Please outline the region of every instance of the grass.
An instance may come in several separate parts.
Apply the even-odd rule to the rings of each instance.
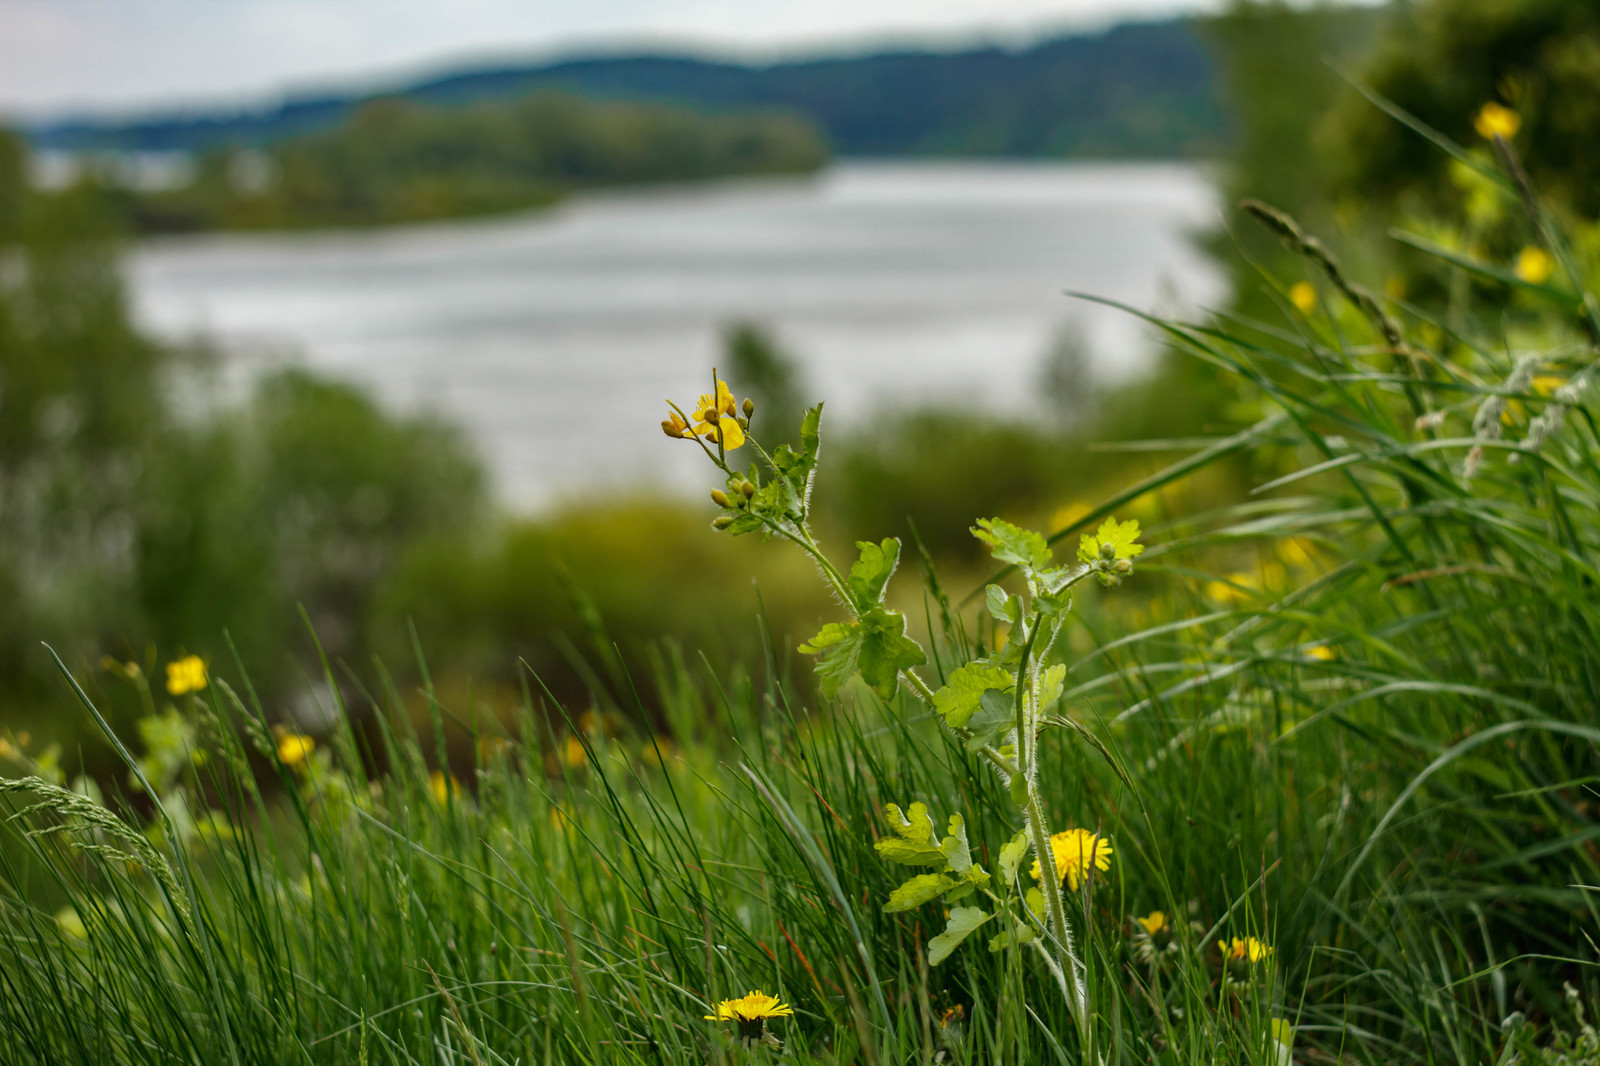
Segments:
[[[1114,865],[1077,899],[1099,1036],[1087,1055],[1062,999],[1036,960],[971,940],[934,968],[921,945],[944,924],[935,909],[882,913],[897,876],[873,851],[885,803],[925,802],[937,818],[959,812],[986,867],[1019,826],[1007,792],[909,700],[884,704],[862,688],[818,704],[779,644],[731,678],[666,651],[649,678],[595,663],[595,709],[556,707],[530,674],[520,707],[441,706],[424,686],[424,715],[380,673],[308,761],[285,765],[244,680],[219,668],[201,698],[182,703],[192,731],[170,781],[129,782],[114,824],[47,784],[9,785],[0,860],[0,1063],[728,1063],[771,1056],[797,1063],[1056,1062],[1473,1064],[1536,1060],[1593,991],[1600,682],[1600,437],[1577,395],[1557,432],[1529,433],[1563,396],[1502,386],[1517,370],[1490,335],[1357,301],[1277,322],[1160,323],[1174,344],[1237,380],[1262,417],[1080,520],[1246,455],[1263,488],[1242,505],[1178,517],[1152,532],[1129,598],[1080,602],[1060,714],[1080,727],[1046,733],[1047,796],[1056,827],[1091,827],[1115,841]],[[703,1016],[714,1002],[754,989],[776,994],[797,1011],[773,1026],[786,1050],[741,1049]],[[1537,294],[1549,371],[1579,382],[1594,360],[1592,323],[1555,289]],[[960,611],[946,628],[933,586],[924,594],[938,678],[991,637]],[[1173,919],[1172,947],[1149,959],[1132,919],[1160,909]],[[1273,947],[1260,965],[1228,967],[1218,945],[1251,935]],[[1408,338],[1429,326],[1449,340],[1428,352]],[[457,783],[442,773],[453,751],[471,753]],[[637,722],[666,721],[670,741]]]

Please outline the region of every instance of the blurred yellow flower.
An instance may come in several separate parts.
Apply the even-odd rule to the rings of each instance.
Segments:
[[[1531,383],[1532,390],[1543,396],[1549,396],[1566,383],[1566,379],[1552,375],[1541,375],[1534,377]]]
[[[581,768],[586,764],[588,756],[585,746],[577,736],[570,734],[566,737],[563,749],[563,759],[567,766],[574,768]]]
[[[1167,917],[1164,912],[1157,910],[1144,917],[1136,917],[1135,920],[1145,933],[1152,936],[1167,928],[1168,924]]]
[[[1089,830],[1078,828],[1054,834],[1051,839],[1051,852],[1054,859],[1058,881],[1064,882],[1068,889],[1076,891],[1087,878],[1091,869],[1101,872],[1108,872],[1113,848],[1111,843]],[[1036,858],[1031,871],[1035,880],[1042,880],[1041,866]]]
[[[1071,527],[1091,511],[1090,506],[1082,501],[1073,501],[1058,508],[1053,512],[1048,523],[1051,530],[1063,530]]]
[[[1305,653],[1308,657],[1323,662],[1330,661],[1335,658],[1335,653],[1327,644],[1318,644],[1306,649]]]
[[[715,382],[715,395],[702,394],[692,416],[694,422],[693,433],[713,442],[721,441],[725,450],[733,450],[741,447],[745,439],[743,431],[738,423],[736,402],[726,383],[716,377]]]
[[[1535,246],[1527,246],[1519,253],[1514,269],[1515,276],[1528,284],[1541,285],[1548,281],[1554,272],[1554,262],[1551,256],[1542,249]]]
[[[1291,286],[1289,293],[1289,299],[1302,314],[1309,315],[1315,310],[1317,303],[1317,294],[1313,285],[1305,281],[1300,281]]]
[[[173,697],[202,690],[207,687],[206,668],[199,656],[191,655],[184,658],[167,664],[167,690]]]
[[[287,766],[297,766],[306,760],[315,748],[315,741],[311,736],[290,732],[286,732],[278,738],[277,755],[280,762]]]
[[[446,803],[452,793],[458,796],[462,793],[460,783],[452,774],[448,778],[441,770],[435,770],[430,773],[429,783],[430,791],[437,802],[441,804]]]
[[[1477,133],[1486,140],[1498,136],[1507,140],[1514,138],[1520,128],[1520,118],[1516,112],[1496,102],[1491,101],[1483,105],[1474,118],[1474,127]]]
[[[1253,936],[1220,941],[1219,947],[1226,961],[1231,964],[1253,965],[1267,959],[1272,952],[1272,948]]]

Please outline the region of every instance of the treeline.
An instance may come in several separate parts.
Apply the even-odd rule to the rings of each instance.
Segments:
[[[333,128],[254,148],[221,147],[200,155],[191,180],[179,188],[145,192],[119,185],[113,193],[132,230],[148,232],[373,225],[476,215],[547,205],[575,190],[599,186],[700,180],[728,176],[809,172],[825,164],[830,152],[821,134],[806,120],[780,113],[704,114],[663,104],[594,101],[550,90],[514,99],[447,108],[394,98],[369,101]]]

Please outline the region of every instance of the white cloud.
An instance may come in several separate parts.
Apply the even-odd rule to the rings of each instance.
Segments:
[[[949,0],[534,0],[0,0],[0,110],[35,115],[85,109],[124,111],[156,106],[213,104],[221,100],[259,100],[292,87],[404,76],[419,69],[442,69],[476,57],[546,55],[585,48],[650,43],[749,53],[812,51],[868,40],[955,35],[1011,39],[1050,29],[1213,7],[1216,0]]]

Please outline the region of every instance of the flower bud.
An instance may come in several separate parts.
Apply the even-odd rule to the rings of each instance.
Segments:
[[[1099,554],[1101,559],[1109,563],[1115,560],[1116,554],[1116,549],[1114,544],[1107,542],[1101,544]]]
[[[684,431],[687,427],[675,419],[669,419],[661,421],[661,426],[665,435],[673,439],[682,439],[684,435]]]
[[[710,497],[715,504],[720,507],[726,509],[732,506],[728,496],[722,490],[713,489],[710,493]]]
[[[752,399],[747,397],[743,402],[742,409],[746,420],[752,418],[755,409],[755,405]]]
[[[746,499],[752,498],[757,490],[755,485],[747,479],[740,484],[739,489]]]
[[[713,520],[712,527],[718,530],[725,530],[734,522],[734,517],[727,515],[722,515]]]
[[[1132,561],[1128,559],[1117,559],[1112,563],[1111,568],[1115,573],[1123,575],[1130,574],[1134,569]]]

